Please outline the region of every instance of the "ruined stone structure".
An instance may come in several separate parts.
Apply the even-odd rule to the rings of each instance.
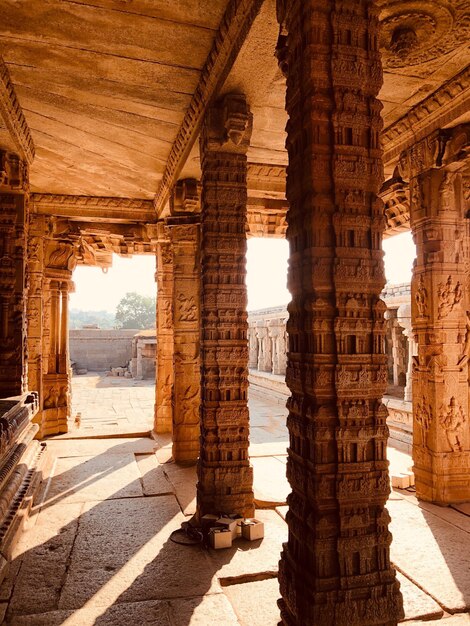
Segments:
[[[155,405],[155,434],[172,433],[174,460],[198,463],[198,517],[208,512],[251,515],[254,511],[247,400],[248,366],[254,364],[254,338],[248,342],[245,277],[246,236],[287,237],[290,248],[287,358],[284,362],[282,324],[256,328],[259,369],[285,373],[289,390],[289,534],[280,565],[282,623],[286,626],[393,625],[402,615],[401,595],[389,557],[386,406],[381,402],[388,382],[387,334],[396,351],[392,378],[413,396],[413,451],[418,497],[445,505],[470,500],[468,236],[470,97],[467,1],[461,0],[222,0],[148,3],[144,0],[60,3],[32,0],[27,3],[3,2],[0,26],[0,330],[0,388],[6,411],[4,503],[15,520],[16,493],[26,493],[24,482],[38,471],[35,452],[14,425],[19,410],[28,432],[42,438],[67,431],[70,408],[70,376],[66,307],[76,264],[111,265],[112,255],[152,254],[156,257],[158,366]],[[417,248],[410,310],[398,308],[386,330],[381,238],[412,228]],[[31,452],[20,479],[17,470],[22,443]]]

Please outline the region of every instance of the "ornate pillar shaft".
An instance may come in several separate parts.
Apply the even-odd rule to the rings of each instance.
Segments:
[[[468,244],[465,238],[465,232],[461,176],[444,169],[431,169],[411,179],[411,223],[417,251],[417,257],[412,280],[412,314],[413,332],[417,341],[417,356],[415,360],[413,380],[414,395],[413,408],[413,454],[417,497],[442,504],[470,500],[470,443],[468,366],[470,354],[470,302],[467,284]]]
[[[201,265],[202,269],[201,298],[201,366],[202,378],[201,447],[198,468],[197,503],[199,516],[209,513],[236,513],[249,517],[254,514],[253,491],[253,473],[248,456],[249,434],[248,393],[247,297],[245,281],[246,270],[247,174],[247,161],[246,154],[251,136],[252,118],[244,96],[230,95],[209,111],[203,127],[200,146],[202,169]]]
[[[154,429],[156,433],[171,433],[173,422],[173,386],[174,382],[173,361],[174,356],[173,339],[173,258],[172,247],[165,228],[163,224],[158,224],[159,233],[157,247],[157,357],[156,380],[156,400]]]
[[[26,342],[26,255],[28,224],[28,205],[29,197],[27,165],[14,154],[0,150],[0,397],[16,396],[26,391],[27,383]]]
[[[50,236],[46,241],[44,256],[44,268],[43,311],[43,360],[47,354],[46,370],[42,379],[43,392],[40,401],[40,411],[38,418],[40,425],[40,435],[44,436],[67,432],[71,408],[71,372],[69,364],[68,335],[68,297],[69,291],[72,287],[72,271],[76,264],[75,245],[69,238],[59,239],[54,238],[53,227]]]
[[[199,214],[191,217],[179,218],[169,218],[167,222],[173,249],[173,283],[174,384],[173,421],[173,458],[176,462],[187,461],[196,461],[199,455],[201,382],[200,361],[200,280],[199,241],[200,219]]]
[[[289,203],[287,236],[290,247],[289,287],[293,297],[289,306],[287,382],[290,389],[288,424],[290,436],[287,473],[292,489],[288,502],[289,537],[282,554],[279,573],[281,620],[285,626],[363,626],[396,624],[402,613],[399,587],[389,560],[389,516],[384,504],[390,491],[386,456],[387,412],[381,401],[388,380],[384,350],[384,304],[379,298],[385,282],[382,257],[383,207],[377,196],[382,178],[381,150],[379,145],[381,104],[375,99],[383,80],[378,45],[378,11],[371,0],[280,0],[277,12],[287,38],[280,36],[278,56],[287,73],[287,143],[289,158],[287,196]]]

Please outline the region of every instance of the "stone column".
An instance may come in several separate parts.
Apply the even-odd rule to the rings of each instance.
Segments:
[[[252,117],[244,96],[228,95],[209,111],[202,129],[200,146],[202,170],[201,263],[202,271],[201,296],[201,370],[202,376],[201,449],[198,467],[197,512],[199,517],[207,513],[236,513],[250,517],[254,514],[253,471],[248,458],[249,433],[249,419],[247,399],[248,384],[247,303],[246,285],[247,161],[246,155],[251,135]]]
[[[268,334],[267,320],[263,319],[258,321],[256,326],[256,334],[258,341],[259,348],[258,355],[258,371],[272,372],[272,357],[271,340]]]
[[[380,140],[381,106],[376,97],[383,81],[378,46],[378,9],[371,0],[279,0],[277,13],[282,26],[277,55],[287,75],[287,145],[289,158],[287,197],[289,204],[287,237],[290,245],[289,286],[292,295],[288,320],[289,348],[286,380],[290,390],[288,425],[290,437],[287,473],[291,488],[288,518],[289,536],[280,561],[281,623],[287,626],[363,626],[396,624],[403,614],[399,586],[389,560],[389,515],[384,506],[390,490],[386,454],[387,412],[381,401],[388,380],[384,350],[384,304],[379,298],[385,282],[382,257],[383,207],[377,196],[382,179]]]
[[[413,366],[413,357],[415,356],[416,350],[414,338],[412,330],[411,311],[411,304],[402,304],[398,310],[397,316],[398,322],[403,327],[403,335],[407,338],[408,344],[408,357],[406,375],[406,385],[404,391],[404,399],[407,403],[412,401],[412,388]]]
[[[143,374],[142,351],[142,344],[138,337],[136,340],[136,379],[142,380],[143,378]]]
[[[190,217],[168,218],[167,223],[173,250],[173,312],[174,363],[173,424],[173,459],[177,462],[194,462],[199,457],[201,384],[200,359],[200,272],[199,247],[200,215],[194,215]]]
[[[156,404],[154,429],[157,434],[172,433],[173,417],[173,387],[174,381],[173,362],[173,254],[168,232],[161,222],[158,226],[157,261],[157,330]]]
[[[417,253],[412,282],[412,328],[418,345],[413,371],[413,455],[417,497],[421,499],[446,504],[470,500],[470,445],[468,365],[470,353],[470,324],[469,319],[470,301],[467,286],[468,244],[465,237],[464,200],[460,170],[466,163],[459,160],[468,150],[470,143],[470,124],[445,131],[437,132],[414,146],[401,160],[402,171],[410,178],[410,198],[411,224]]]
[[[69,292],[72,288],[72,272],[76,263],[74,242],[64,239],[56,239],[52,236],[46,243],[44,256],[45,262],[44,280],[43,323],[43,358],[45,367],[42,383],[42,396],[40,400],[40,411],[37,418],[40,425],[40,435],[44,436],[68,432],[68,421],[71,411],[71,373],[69,360],[68,337],[68,302]]]
[[[258,341],[256,333],[256,322],[251,322],[249,325],[249,331],[248,329],[249,337],[249,369],[258,369]]]
[[[286,371],[286,354],[285,331],[285,325],[284,320],[279,319],[269,320],[268,327],[269,335],[272,340],[272,373],[278,375],[285,375]]]
[[[26,249],[27,245],[29,188],[27,164],[14,154],[0,150],[0,397],[16,396],[25,392],[27,387],[26,338],[26,304],[27,300],[26,287]]]

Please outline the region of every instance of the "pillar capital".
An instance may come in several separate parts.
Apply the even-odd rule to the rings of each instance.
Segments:
[[[20,192],[24,193],[29,191],[29,179],[28,164],[17,155],[14,153],[0,149],[0,189],[3,191]]]
[[[228,94],[209,108],[204,122],[200,142],[202,155],[213,152],[219,152],[246,155],[251,139],[253,117],[245,96],[241,94]]]

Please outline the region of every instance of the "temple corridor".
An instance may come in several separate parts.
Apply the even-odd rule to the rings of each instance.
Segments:
[[[0,588],[1,607],[8,626],[126,626],[130,623],[157,626],[275,626],[279,621],[277,571],[282,542],[287,538],[285,499],[289,489],[285,476],[286,451],[285,422],[286,409],[276,400],[254,391],[250,394],[251,458],[254,469],[254,487],[257,517],[266,523],[265,540],[252,543],[238,541],[231,550],[215,551],[196,546],[182,546],[170,541],[170,534],[196,511],[196,467],[170,463],[171,447],[146,437],[91,437],[87,429],[74,430],[65,437],[47,441],[53,461],[23,535],[17,545],[9,575]],[[465,565],[465,555],[455,547],[469,544],[470,510],[464,506],[459,510],[418,502],[411,491],[393,490],[387,505],[392,517],[392,559],[397,568],[404,598],[406,620],[437,619],[444,626],[470,624],[468,614],[446,618],[447,613],[462,611],[470,599],[470,574]],[[122,382],[112,389],[114,399],[106,408],[142,404],[142,387]],[[97,376],[74,377],[75,386],[81,388],[74,401],[83,415],[90,406],[98,406],[93,398]],[[392,476],[410,467],[412,458],[389,447]]]

